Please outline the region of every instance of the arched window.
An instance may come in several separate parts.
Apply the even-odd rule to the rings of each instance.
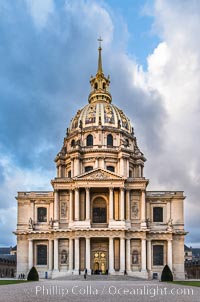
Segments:
[[[74,138],[71,142],[71,147],[75,147],[75,141]]]
[[[66,250],[62,250],[61,255],[61,264],[67,264],[68,260],[68,252]]]
[[[124,140],[126,141],[125,146],[128,147],[129,147],[129,140],[128,139]]]
[[[112,166],[108,166],[106,167],[107,169],[108,170],[112,172],[115,172],[115,168]]]
[[[113,146],[113,136],[110,134],[108,134],[107,139],[107,145],[109,146]]]
[[[87,146],[93,146],[93,137],[90,133],[87,137]]]
[[[104,81],[103,85],[103,89],[106,89],[106,85]]]
[[[68,178],[71,178],[71,170],[69,170],[68,173]]]
[[[37,210],[37,218],[38,222],[47,222],[47,208],[43,207],[39,207]]]
[[[94,88],[97,89],[98,89],[98,85],[99,84],[95,83]]]
[[[153,222],[163,222],[163,207],[154,207],[153,210]]]
[[[89,172],[89,171],[93,170],[93,166],[86,166],[85,168],[85,172]]]

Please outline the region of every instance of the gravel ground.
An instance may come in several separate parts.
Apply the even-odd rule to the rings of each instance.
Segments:
[[[122,302],[131,301],[138,302],[142,301],[147,302],[151,301],[174,302],[178,301],[185,302],[200,302],[200,288],[196,287],[191,287],[165,283],[154,281],[114,280],[100,280],[54,280],[43,280],[43,281],[0,286],[0,302],[26,302],[61,301],[80,302],[89,301],[101,302],[118,301]]]

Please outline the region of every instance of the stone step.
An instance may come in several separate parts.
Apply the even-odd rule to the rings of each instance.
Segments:
[[[87,275],[86,278],[87,280],[92,281],[107,281],[105,280],[121,281],[127,280],[132,281],[140,281],[145,279],[141,279],[141,278],[124,275],[117,275],[119,276],[113,275]],[[72,275],[61,277],[57,277],[56,280],[84,280],[84,276],[83,274],[81,275]]]

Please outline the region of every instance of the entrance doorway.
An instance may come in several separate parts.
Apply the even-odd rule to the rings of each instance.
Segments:
[[[97,250],[92,253],[92,260],[93,266],[92,264],[93,273],[96,274],[108,274],[108,263],[107,258],[108,256],[106,251],[103,251]]]

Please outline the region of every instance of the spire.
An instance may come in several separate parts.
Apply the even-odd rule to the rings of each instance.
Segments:
[[[102,74],[103,73],[102,64],[101,50],[102,50],[101,46],[101,42],[103,41],[100,36],[98,40],[99,41],[99,45],[98,52],[99,50],[98,63],[98,69],[97,73],[100,74]]]
[[[91,76],[90,82],[91,86],[91,91],[88,99],[89,103],[93,103],[101,101],[99,100],[109,103],[111,103],[112,99],[111,95],[109,91],[110,77],[105,77],[103,71],[102,64],[102,60],[101,51],[102,51],[101,44],[102,40],[101,37],[97,40],[99,41],[99,45],[98,52],[99,52],[98,59],[98,69],[95,77]]]

